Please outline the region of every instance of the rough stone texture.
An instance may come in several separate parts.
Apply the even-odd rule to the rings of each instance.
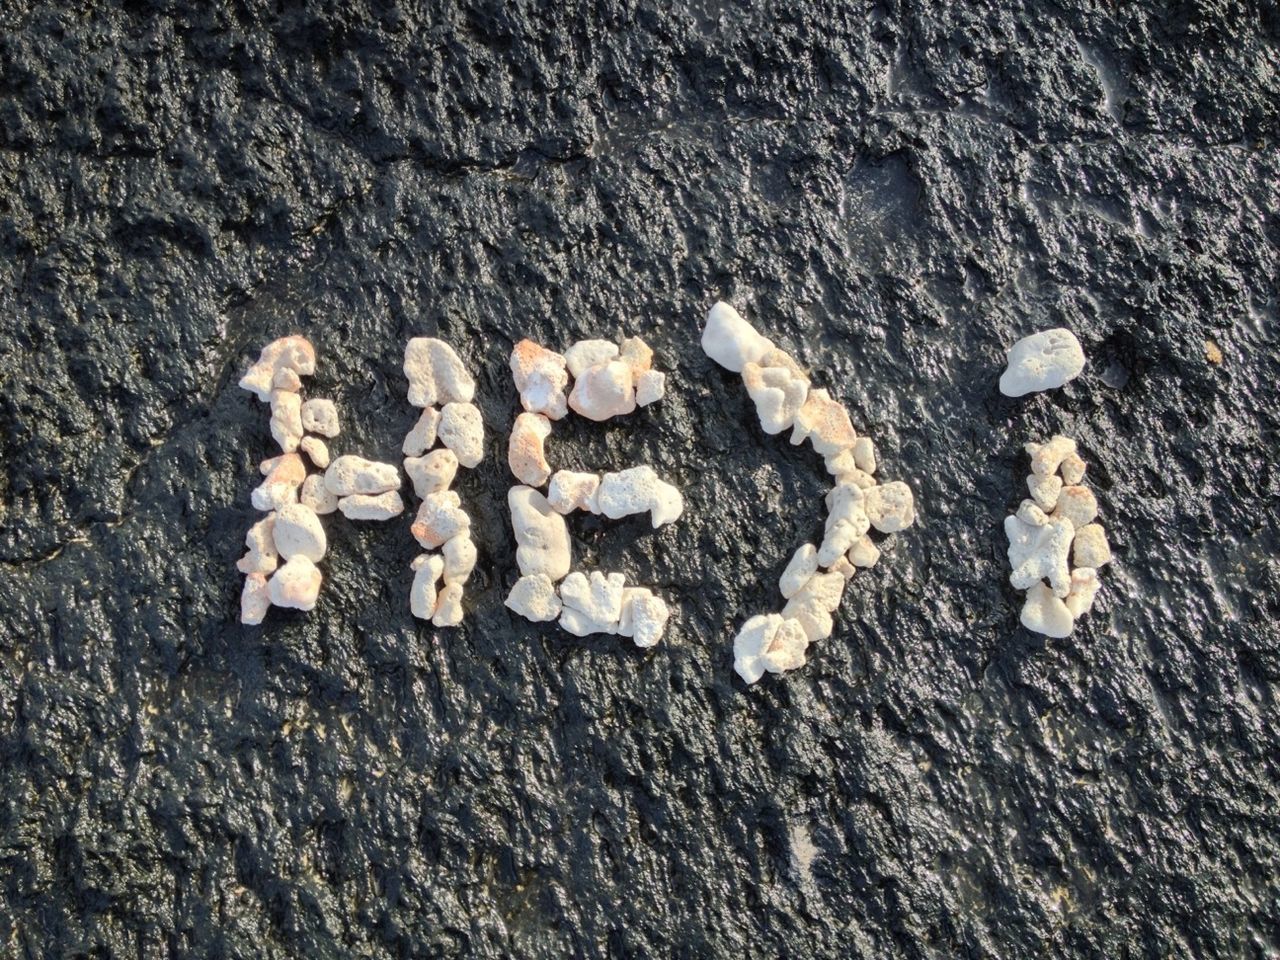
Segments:
[[[1276,15],[1242,3],[839,5],[810,0],[745,10],[695,2],[666,13],[619,3],[440,7],[427,19],[389,4],[40,4],[15,3],[0,34],[0,555],[0,912],[5,950],[21,957],[813,956],[1261,956],[1280,950],[1277,689],[1280,680],[1275,261],[1280,242]],[[261,628],[237,624],[240,553],[259,461],[273,452],[262,404],[234,385],[265,342],[296,330],[319,347],[308,395],[333,397],[344,413],[342,452],[391,461],[414,419],[400,365],[410,335],[444,337],[476,374],[489,456],[457,482],[482,559],[467,588],[468,618],[447,636],[413,620],[405,602],[417,548],[404,523],[354,524],[332,515],[324,588],[311,614],[272,609]],[[551,346],[642,333],[671,377],[666,400],[614,424],[557,423],[566,468],[601,471],[649,462],[686,495],[683,521],[653,533],[646,520],[571,516],[576,561],[651,586],[673,606],[666,638],[653,650],[522,621],[501,602],[516,577],[502,452],[517,403],[506,360],[523,335]],[[724,297],[843,401],[880,450],[883,476],[913,484],[921,518],[850,582],[834,630],[800,670],[745,688],[732,672],[731,639],[798,547],[821,531],[822,463],[760,430],[744,387],[697,348],[702,316]],[[1117,553],[1093,611],[1065,641],[1046,641],[1018,627],[1019,596],[1007,583],[1000,520],[1023,496],[1024,442],[1058,432],[1078,438]],[[1090,363],[1065,389],[1013,402],[997,392],[1006,348],[1024,331],[1059,324],[1078,333]]]

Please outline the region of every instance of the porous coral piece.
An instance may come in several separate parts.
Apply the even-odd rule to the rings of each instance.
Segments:
[[[553,420],[561,419],[566,415],[568,408],[565,393],[569,378],[564,357],[543,347],[531,340],[525,339],[515,345],[510,358],[510,366],[523,409],[529,412],[542,414]]]
[[[240,623],[248,625],[256,625],[261,624],[271,603],[268,580],[265,572],[255,571],[247,575],[242,589],[241,602]]]
[[[1060,465],[1069,457],[1076,453],[1077,445],[1073,439],[1060,435],[1056,435],[1045,443],[1039,444],[1032,442],[1025,444],[1024,449],[1030,455],[1032,472],[1040,476],[1050,476],[1057,472]]]
[[[1034,582],[1028,590],[1020,616],[1020,623],[1029,630],[1054,638],[1064,638],[1070,634],[1073,624],[1073,618],[1070,610],[1063,601],[1041,582]]]
[[[865,490],[869,489],[877,484],[875,477],[858,467],[852,449],[843,451],[825,459],[825,465],[827,470],[834,478],[838,484],[852,483]]]
[[[613,417],[632,413],[636,408],[635,390],[630,367],[624,362],[615,360],[588,368],[576,379],[568,401],[571,409],[590,420],[601,422]]]
[[[544,443],[551,433],[551,421],[543,415],[524,412],[517,416],[509,438],[508,451],[509,467],[512,473],[521,483],[535,487],[545,485],[552,474],[545,455]]]
[[[416,496],[422,499],[433,493],[448,489],[455,478],[459,464],[457,456],[450,449],[440,449],[432,451],[421,457],[408,457],[403,461],[405,470],[412,482]]]
[[[301,457],[295,453],[289,453],[265,461],[259,466],[266,479],[251,494],[251,502],[255,509],[266,512],[273,511],[289,503],[297,502],[299,488],[306,478],[306,467]]]
[[[1044,511],[1052,511],[1058,501],[1058,497],[1063,487],[1063,480],[1056,475],[1044,476],[1033,473],[1026,477],[1027,487],[1035,503]]]
[[[286,505],[277,512],[273,529],[273,539],[277,552],[287,560],[300,555],[316,563],[323,558],[327,550],[327,540],[321,521],[313,509],[300,503]]]
[[[679,518],[683,510],[683,497],[678,489],[659,478],[653,468],[647,465],[640,465],[626,470],[604,474],[596,495],[599,512],[612,519],[649,511],[654,530]]]
[[[818,549],[812,544],[806,543],[797,549],[780,577],[779,588],[784,599],[791,599],[818,570]]]
[[[527,486],[514,486],[508,492],[508,504],[517,545],[517,563],[523,575],[543,574],[556,583],[568,573],[571,561],[571,550],[567,526],[563,517],[552,509],[546,498],[539,491]]]
[[[785,605],[782,612],[784,618],[799,621],[809,642],[815,642],[830,636],[834,628],[832,615],[838,606],[847,579],[839,572],[817,573]]]
[[[666,373],[654,370],[647,370],[639,375],[635,380],[636,392],[636,402],[638,406],[645,407],[663,398],[665,394]]]
[[[439,555],[422,554],[415,558],[411,565],[414,575],[410,590],[410,606],[412,615],[416,618],[426,620],[431,619],[434,614],[437,603],[437,584],[443,573],[444,561]]]
[[[329,439],[338,436],[340,432],[339,418],[336,406],[331,399],[311,399],[303,403],[301,409],[302,426],[306,431],[319,434]]]
[[[853,447],[857,437],[848,414],[843,405],[831,398],[826,389],[810,389],[802,406],[795,414],[794,426],[790,440],[791,444],[798,445],[808,438],[817,453],[825,457],[834,456]]]
[[[1005,517],[1005,530],[1009,540],[1008,557],[1013,571],[1010,576],[1010,582],[1015,588],[1026,589],[1043,579],[1048,579],[1056,597],[1065,597],[1070,590],[1070,572],[1068,564],[1068,555],[1074,531],[1070,522],[1063,518],[1050,518],[1043,526],[1031,526],[1016,517]]]
[[[598,339],[589,339],[576,342],[565,351],[564,358],[569,371],[574,378],[578,378],[588,369],[594,366],[608,363],[618,358],[620,352],[617,345],[609,341]]]
[[[456,534],[445,543],[442,550],[444,560],[443,577],[445,584],[464,584],[476,566],[478,555],[476,547],[469,534],[469,529]]]
[[[763,665],[766,671],[772,673],[779,673],[803,666],[806,661],[806,651],[810,642],[803,625],[799,620],[784,618],[771,638],[762,656]]]
[[[1073,562],[1078,567],[1098,569],[1112,561],[1112,555],[1104,529],[1100,524],[1090,523],[1076,529],[1072,547]]]
[[[801,623],[776,614],[754,616],[744,624],[734,641],[735,670],[748,685],[757,682],[765,672],[780,673],[803,665],[809,640]]]
[[[272,389],[291,391],[298,392],[301,388],[302,382],[298,374],[293,370],[286,367],[282,367],[277,370],[272,379]]]
[[[305,556],[299,554],[288,560],[277,569],[268,582],[269,595],[272,604],[306,611],[314,608],[322,580],[322,576],[315,564]]]
[[[847,560],[857,568],[869,568],[875,565],[880,557],[880,551],[876,544],[868,537],[864,537],[851,546],[847,553]]]
[[[403,370],[409,382],[408,401],[412,406],[429,407],[451,402],[470,403],[476,394],[474,381],[451,346],[438,338],[411,338],[406,346]]]
[[[670,614],[667,603],[646,588],[625,588],[623,592],[621,615],[615,631],[618,635],[631,638],[637,647],[646,648],[654,646],[660,641]]]
[[[1072,452],[1063,457],[1059,468],[1063,482],[1067,485],[1077,485],[1082,482],[1086,469],[1086,464],[1077,452]]]
[[[256,573],[270,574],[278,567],[278,552],[275,546],[273,533],[276,515],[272,513],[252,525],[247,532],[244,541],[248,551],[237,563],[237,569],[244,574]]]
[[[1088,612],[1091,608],[1100,585],[1096,569],[1087,567],[1081,567],[1072,571],[1071,578],[1071,587],[1067,597],[1062,601],[1074,619]]]
[[[521,577],[513,586],[505,602],[506,606],[524,618],[534,622],[548,622],[556,619],[561,613],[562,605],[552,580],[543,574],[534,574]]]
[[[600,510],[597,495],[601,481],[600,476],[590,473],[560,470],[553,475],[550,482],[547,498],[553,509],[562,514],[567,514],[575,510],[582,510],[598,514]]]
[[[303,436],[301,413],[301,400],[297,393],[281,390],[273,390],[270,394],[270,404],[271,408],[270,427],[271,434],[284,452],[290,453],[296,450]]]
[[[301,489],[300,502],[312,508],[317,515],[326,515],[335,512],[338,508],[338,497],[326,488],[323,475],[319,474],[313,474],[306,477]]]
[[[782,366],[765,366],[749,361],[743,366],[742,377],[749,395],[754,402],[762,428],[766,434],[775,435],[793,426],[808,396],[809,386],[807,377],[794,374],[790,369]]]
[[[641,337],[630,337],[623,340],[619,355],[619,359],[628,365],[632,371],[633,381],[638,385],[641,376],[652,369],[653,351]]]
[[[437,549],[454,537],[470,528],[470,518],[462,508],[460,498],[455,491],[443,490],[425,496],[419,506],[415,520],[411,527],[411,533],[422,547],[429,549]]]
[[[560,596],[563,607],[560,622],[563,628],[577,636],[585,636],[591,633],[607,633],[615,631],[621,618],[623,593],[625,584],[623,575],[619,573],[604,574],[600,571],[592,571],[589,577],[578,570],[567,575],[560,586]]]
[[[401,477],[394,465],[370,460],[354,455],[342,455],[333,460],[325,472],[325,486],[339,498],[357,494],[373,495],[399,489]]]
[[[1027,336],[1015,343],[1008,353],[1007,369],[1001,375],[999,386],[1001,392],[1008,397],[1019,397],[1029,393],[1058,388],[1080,374],[1085,364],[1085,355],[1078,340],[1072,332],[1064,328],[1055,328]]]
[[[244,375],[239,382],[240,388],[253,392],[261,402],[269,402],[272,389],[279,389],[275,383],[277,372],[287,369],[297,375],[308,376],[314,374],[316,358],[314,347],[303,337],[295,335],[281,338],[266,345],[261,352],[259,358]],[[293,383],[287,377],[283,383]],[[298,386],[292,386],[292,390],[297,390]]]
[[[478,465],[483,458],[484,448],[484,433],[481,413],[475,405],[468,402],[449,402],[443,406],[437,433],[439,441],[456,454],[459,464],[469,469]]]
[[[398,491],[386,491],[379,494],[354,494],[339,498],[337,502],[337,507],[347,519],[355,521],[385,521],[400,515],[404,509],[403,501]]]
[[[454,582],[445,584],[438,594],[435,610],[431,621],[433,625],[439,628],[453,627],[460,624],[465,613],[462,606],[463,592],[462,583]]]
[[[884,533],[898,532],[912,525],[915,519],[914,501],[911,489],[900,480],[873,487],[865,491],[864,507],[866,514],[877,531]]]
[[[326,444],[318,438],[313,436],[306,436],[299,442],[299,449],[308,456],[316,467],[322,470],[328,467],[330,460],[330,455]]]
[[[407,434],[402,444],[402,453],[408,457],[419,457],[435,445],[440,417],[440,411],[433,407],[427,407],[423,411],[414,425]]]
[[[816,554],[819,566],[828,567],[845,554],[853,545],[864,537],[870,528],[871,523],[865,505],[868,494],[855,484],[839,484],[827,494],[826,500],[828,511],[823,541]]]
[[[773,347],[771,341],[761,335],[729,304],[718,301],[708,312],[701,340],[701,345],[705,353],[718,364],[733,372],[741,373],[745,364],[749,362],[759,362]]]
[[[877,468],[877,458],[874,444],[869,437],[861,436],[855,440],[851,453],[856,468],[869,475],[874,475]]]
[[[1067,518],[1074,528],[1078,529],[1091,523],[1097,517],[1098,511],[1097,501],[1091,490],[1084,486],[1078,485],[1063,487],[1058,498],[1056,507],[1051,516]]]

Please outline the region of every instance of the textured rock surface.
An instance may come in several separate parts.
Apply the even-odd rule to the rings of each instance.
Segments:
[[[1280,237],[1275,24],[1240,4],[1094,5],[1088,13],[1026,2],[932,5],[773,4],[754,12],[691,2],[665,14],[628,5],[467,5],[423,21],[388,4],[96,4],[73,13],[16,0],[0,40],[0,357],[0,475],[0,911],[4,949],[22,957],[744,956],[1256,956],[1279,950],[1276,693],[1280,681],[1275,260]],[[330,515],[324,587],[311,614],[271,609],[262,627],[240,627],[237,572],[259,461],[274,453],[262,404],[235,383],[268,339],[294,331],[313,338],[319,356],[307,395],[333,397],[344,415],[341,450],[391,462],[419,412],[404,402],[403,346],[410,335],[446,338],[476,375],[488,456],[457,481],[482,559],[467,587],[468,616],[446,639],[405,607],[417,548],[404,523],[358,524]],[[593,472],[650,462],[688,501],[680,524],[570,515],[576,558],[654,587],[673,607],[665,641],[651,650],[526,622],[502,605],[516,572],[502,453],[517,401],[506,357],[524,335],[549,345],[639,332],[670,374],[666,399],[617,423],[558,422],[555,441]],[[848,406],[890,476],[911,479],[921,518],[848,586],[831,638],[810,649],[806,668],[747,690],[731,670],[731,637],[800,544],[820,537],[826,479],[818,457],[763,434],[742,384],[698,349],[699,324],[715,299],[729,300]],[[1000,520],[1024,496],[1025,442],[1057,432],[1078,438],[1117,555],[1094,610],[1065,641],[1033,637],[1018,626],[1019,595],[1008,585]],[[1007,346],[1026,330],[1061,325],[1078,333],[1090,363],[1066,388],[1012,402],[996,389]]]

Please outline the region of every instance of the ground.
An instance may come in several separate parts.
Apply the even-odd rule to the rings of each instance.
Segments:
[[[1246,3],[907,3],[666,4],[22,3],[0,7],[0,915],[6,957],[1270,957],[1280,950],[1280,658],[1277,496],[1280,16]],[[409,336],[444,336],[476,372],[489,456],[459,482],[482,554],[462,628],[440,631],[410,618],[408,524],[331,521],[319,607],[239,626],[237,571],[258,462],[272,451],[263,407],[235,383],[265,341],[297,330],[321,355],[309,395],[335,398],[346,424],[334,450],[392,460],[413,418],[400,365]],[[558,425],[549,450],[556,465],[607,470],[646,461],[683,489],[688,509],[674,526],[574,520],[576,558],[656,588],[675,609],[666,640],[652,651],[518,620],[501,603],[516,574],[506,503],[505,437],[518,406],[505,357],[524,335],[553,345],[640,333],[670,373],[667,399],[620,423]],[[741,384],[697,348],[701,317],[716,298],[728,299],[843,400],[880,449],[882,477],[912,484],[920,520],[850,585],[835,628],[803,669],[747,687],[732,673],[731,638],[745,617],[777,607],[776,579],[794,548],[821,531],[824,472],[813,453],[762,433]],[[1022,444],[1060,431],[1079,440],[1116,554],[1093,612],[1063,641],[1021,630],[1000,530],[1028,471]],[[1079,334],[1089,365],[1066,389],[1011,401],[996,390],[1006,348],[1021,335],[1054,325]]]

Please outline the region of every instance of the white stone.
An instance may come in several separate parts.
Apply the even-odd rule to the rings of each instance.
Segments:
[[[459,625],[463,619],[464,611],[462,606],[463,592],[463,587],[461,583],[454,582],[445,584],[438,594],[435,611],[431,623],[438,628],[445,628]]]
[[[827,470],[835,479],[839,483],[852,483],[865,490],[878,485],[874,476],[858,467],[853,449],[848,449],[826,458],[824,462]],[[855,446],[864,439],[860,437],[855,442]]]
[[[410,605],[412,615],[418,619],[429,620],[434,614],[437,602],[437,584],[441,577],[444,565],[443,559],[437,555],[423,554],[416,557],[411,566],[415,572],[410,591]]]
[[[1057,388],[1079,375],[1085,364],[1085,355],[1075,335],[1065,328],[1056,328],[1028,336],[1018,341],[1008,352],[1008,365],[1000,379],[999,388],[1005,396],[1019,397],[1028,393]]]
[[[1052,514],[1053,517],[1062,517],[1070,521],[1074,529],[1078,529],[1091,523],[1097,517],[1098,508],[1095,496],[1089,488],[1080,485],[1063,487],[1057,500],[1057,504]]]
[[[544,574],[554,582],[561,580],[569,571],[571,560],[571,548],[567,526],[563,517],[552,509],[546,498],[539,491],[527,486],[514,486],[508,492],[508,503],[511,514],[513,530],[517,544],[517,563],[523,575]]]
[[[322,576],[314,563],[303,555],[297,555],[282,564],[274,573],[268,583],[270,602],[276,606],[293,608],[301,610],[310,610],[314,608],[322,580]]]
[[[524,618],[534,622],[548,622],[556,619],[561,613],[562,605],[551,579],[541,574],[521,576],[513,586],[505,602],[506,606]]]
[[[1027,476],[1026,481],[1028,489],[1035,503],[1044,511],[1050,511],[1054,509],[1063,486],[1062,479],[1056,475],[1044,476],[1033,473]]]
[[[773,346],[769,340],[761,335],[727,303],[717,302],[708,312],[701,340],[702,349],[714,361],[732,372],[741,373],[746,363],[760,361]]]
[[[864,509],[872,525],[880,533],[891,533],[900,531],[912,525],[915,519],[914,501],[912,492],[906,484],[900,481],[895,481],[876,486],[865,491]]]
[[[277,552],[287,560],[300,555],[317,564],[327,552],[327,539],[319,517],[309,506],[298,503],[284,506],[278,511],[274,525],[273,538]]]
[[[847,554],[848,561],[858,568],[870,568],[878,562],[881,554],[876,544],[868,537],[864,537],[851,546]]]
[[[299,501],[308,506],[318,515],[328,515],[338,510],[338,497],[327,489],[322,474],[313,474],[307,476],[302,486]]]
[[[460,465],[469,469],[478,465],[483,458],[484,450],[484,434],[482,417],[478,407],[468,402],[451,402],[443,405],[438,431],[438,439],[449,449],[455,453]]]
[[[865,536],[870,528],[871,522],[866,507],[866,501],[871,491],[865,492],[855,484],[839,484],[826,495],[828,510],[823,541],[817,552],[817,562],[822,567],[829,567],[848,552],[851,547]]]
[[[395,465],[368,460],[354,455],[344,455],[333,459],[325,473],[325,485],[331,492],[340,498],[355,494],[372,495],[399,489],[401,480]]]
[[[301,415],[303,428],[307,431],[331,438],[338,436],[340,432],[340,424],[336,406],[331,399],[311,399],[302,404]]]
[[[622,600],[622,612],[615,632],[619,635],[633,639],[638,648],[648,648],[654,646],[660,641],[670,614],[667,604],[648,588],[624,588]]]
[[[260,470],[266,478],[251,494],[251,502],[255,509],[266,512],[273,511],[289,503],[297,502],[299,488],[306,478],[306,465],[297,453],[288,453],[262,462]]]
[[[779,589],[784,599],[788,599],[801,589],[818,570],[817,548],[812,544],[806,543],[796,550],[779,580]]]
[[[1073,626],[1073,617],[1066,604],[1041,582],[1036,582],[1028,589],[1019,620],[1025,628],[1053,638],[1063,638],[1069,635]]]
[[[619,355],[619,347],[610,341],[595,339],[577,341],[565,351],[564,356],[570,374],[575,378],[580,377],[588,368],[617,359]]]
[[[624,576],[620,573],[605,574],[600,571],[592,571],[589,577],[580,571],[573,571],[566,576],[560,586],[560,597],[563,607],[560,623],[567,631],[583,637],[589,633],[608,633],[616,631],[621,618],[624,583]]]
[[[745,622],[735,637],[733,646],[734,658],[734,669],[747,684],[754,684],[766,673],[766,665],[763,660],[764,654],[782,622],[782,617],[776,614],[755,615]]]
[[[596,496],[600,512],[611,519],[647,512],[651,514],[651,524],[654,529],[678,519],[683,510],[683,499],[679,490],[659,478],[653,468],[646,464],[621,471],[603,474]]]
[[[520,396],[523,409],[529,412],[543,414],[553,421],[563,418],[568,410],[565,392],[569,379],[564,357],[537,344],[526,338],[515,345],[510,358],[510,366],[515,384]]]
[[[1060,465],[1060,470],[1063,482],[1067,485],[1077,485],[1082,482],[1086,469],[1086,465],[1083,459],[1074,451],[1064,457]]]
[[[412,338],[406,346],[403,370],[409,382],[408,401],[412,406],[429,407],[451,402],[470,403],[476,394],[474,381],[451,346],[438,338]]]
[[[460,498],[455,491],[443,490],[425,496],[418,509],[415,521],[411,526],[411,533],[422,547],[429,549],[437,549],[462,532],[469,531],[471,519],[462,508]]]
[[[476,547],[469,534],[469,529],[456,534],[443,545],[442,554],[444,559],[443,578],[446,584],[464,584],[476,566],[478,555]]]
[[[303,435],[301,412],[301,400],[297,393],[281,390],[272,390],[270,394],[270,405],[271,409],[270,428],[271,434],[284,452],[289,453],[296,451]]]
[[[765,367],[753,362],[748,362],[743,366],[742,377],[749,395],[754,402],[763,431],[770,435],[775,435],[793,426],[799,412],[805,404],[809,390],[808,377],[798,376],[791,370],[782,366]]]
[[[784,618],[773,635],[762,657],[763,666],[768,672],[776,674],[803,666],[806,661],[806,652],[809,642],[806,632],[800,621]]]
[[[408,457],[403,461],[405,470],[411,479],[417,498],[423,499],[433,493],[448,489],[456,476],[459,464],[457,456],[450,449],[436,449],[420,457]]]
[[[571,409],[590,420],[601,422],[613,417],[632,413],[636,408],[635,390],[631,368],[626,362],[616,360],[588,368],[576,379],[568,401]]]
[[[1104,529],[1100,524],[1090,523],[1077,528],[1072,547],[1073,562],[1078,567],[1098,569],[1112,561],[1112,555]]]
[[[330,460],[330,455],[326,444],[316,436],[304,436],[299,444],[299,449],[306,454],[317,468],[322,470],[328,467]]]
[[[1030,455],[1032,472],[1040,476],[1052,476],[1060,466],[1076,453],[1077,449],[1076,443],[1073,439],[1060,435],[1056,435],[1044,444],[1028,443],[1024,445],[1025,451]]]
[[[255,571],[248,573],[242,590],[240,620],[241,624],[254,625],[261,624],[271,604],[269,587],[266,572]]]
[[[877,458],[874,444],[869,437],[860,436],[855,441],[851,454],[856,467],[868,475],[874,475],[877,468]]]
[[[440,420],[440,411],[433,407],[426,407],[423,411],[414,425],[407,434],[402,444],[402,453],[408,457],[416,457],[420,456],[430,449],[436,442],[438,425]]]
[[[248,551],[237,563],[237,569],[244,574],[256,573],[270,574],[278,567],[278,552],[275,546],[273,533],[276,514],[272,513],[250,526],[244,541]]]
[[[640,377],[652,370],[653,351],[641,337],[631,337],[624,339],[618,358],[628,365],[632,371],[633,381],[638,387]]]
[[[794,419],[794,426],[790,440],[791,444],[798,445],[808,438],[817,453],[825,457],[831,457],[854,447],[857,437],[848,414],[843,405],[831,398],[826,389],[811,389]]]
[[[813,597],[802,591],[784,604],[782,616],[800,623],[808,641],[816,642],[830,636],[834,628],[834,623],[831,611],[827,610]],[[830,574],[838,577],[843,583],[843,578],[838,574]]]
[[[269,402],[272,389],[278,389],[275,384],[275,377],[280,370],[287,369],[297,375],[308,376],[314,374],[316,358],[314,347],[303,337],[295,335],[275,340],[263,348],[258,360],[252,365],[239,382],[240,388],[253,392],[261,402]],[[282,383],[293,383],[287,378],[283,378]]]
[[[1088,612],[1092,607],[1095,597],[1100,585],[1096,568],[1081,567],[1072,571],[1071,578],[1071,589],[1063,602],[1074,619],[1082,616]]]
[[[547,497],[552,508],[561,514],[567,514],[576,510],[584,510],[597,515],[600,511],[597,495],[601,481],[600,476],[590,473],[561,470],[552,475]]]
[[[1063,518],[1050,518],[1044,526],[1029,526],[1015,516],[1005,518],[1005,530],[1009,541],[1008,556],[1012,570],[1010,581],[1015,588],[1026,589],[1043,579],[1048,579],[1055,595],[1065,598],[1070,588],[1070,572],[1068,564],[1068,555],[1074,531],[1069,521]]]
[[[511,472],[521,483],[534,487],[545,485],[552,474],[546,459],[544,444],[551,433],[551,421],[543,415],[524,412],[517,416],[509,438],[508,451],[508,461]]]
[[[271,384],[273,389],[297,392],[301,389],[302,382],[297,372],[287,367],[279,367],[272,378]]]
[[[339,498],[337,502],[337,507],[347,519],[354,521],[386,521],[399,515],[405,510],[403,501],[398,491],[386,491],[379,494],[354,494]]]
[[[645,407],[663,398],[665,394],[666,373],[649,369],[640,374],[635,380],[636,394],[636,402],[638,406]]]

